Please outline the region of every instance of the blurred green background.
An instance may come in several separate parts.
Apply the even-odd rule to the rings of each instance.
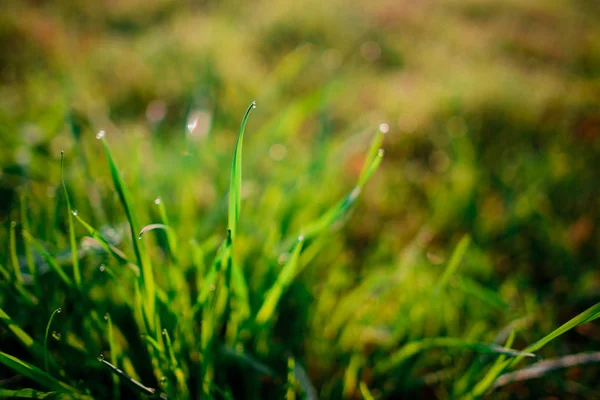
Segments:
[[[315,215],[350,189],[358,177],[370,135],[384,124],[386,157],[345,227],[332,240],[330,251],[312,265],[293,296],[312,304],[303,312],[291,311],[287,329],[303,330],[294,346],[301,351],[310,377],[325,399],[336,389],[353,354],[382,359],[398,341],[444,334],[491,340],[507,323],[524,316],[529,319],[514,348],[530,343],[600,299],[600,3],[592,0],[292,1],[275,2],[142,0],[101,1],[4,1],[0,17],[0,215],[2,243],[7,243],[9,221],[17,219],[19,192],[29,193],[33,228],[41,237],[50,222],[65,227],[56,212],[60,149],[65,151],[75,206],[95,221],[116,224],[126,221],[112,191],[104,158],[93,136],[104,129],[137,202],[148,205],[159,195],[165,200],[182,237],[206,237],[223,227],[223,202],[228,183],[231,154],[241,116],[252,99],[259,104],[248,125],[244,163],[244,208],[275,212],[276,232],[290,233],[295,228],[292,210],[300,203]],[[575,398],[600,396],[597,365],[554,374],[544,380],[515,384],[497,396],[521,398],[569,394]],[[435,283],[458,240],[467,232],[474,240],[462,269],[469,283],[454,282],[454,309],[445,322],[427,315],[427,288]],[[376,395],[393,386],[391,393],[431,393],[444,398],[444,376],[431,376],[433,362],[423,361],[412,377],[378,382]],[[599,348],[600,325],[584,325],[543,351],[549,357]],[[245,224],[243,210],[241,231],[269,238],[270,223]],[[451,370],[455,357],[439,350],[427,356]],[[47,235],[46,240],[59,248],[67,241]],[[283,197],[283,206],[273,206],[268,200]],[[200,214],[202,224],[191,223]]]

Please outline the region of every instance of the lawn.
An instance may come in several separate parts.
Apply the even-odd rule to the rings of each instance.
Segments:
[[[336,399],[453,398],[599,398],[600,351],[600,224],[600,8],[594,1],[498,0],[273,2],[137,0],[106,3],[62,0],[9,2],[0,14],[0,398]]]

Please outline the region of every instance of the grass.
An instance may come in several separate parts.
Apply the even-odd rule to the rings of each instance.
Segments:
[[[597,157],[600,134],[597,114],[600,62],[598,8],[593,2],[441,0],[434,8],[427,2],[256,2],[246,5],[230,1],[191,3],[128,0],[108,8],[89,3],[15,2],[4,7],[0,20],[0,315],[0,397],[189,398],[466,398],[600,398],[597,363],[599,282]],[[255,98],[260,108],[245,108]]]
[[[25,244],[30,244],[51,269],[44,277],[34,273],[29,285],[40,291],[47,306],[58,301],[63,302],[70,321],[60,348],[49,349],[50,330],[62,309],[52,311],[46,327],[42,347],[1,309],[3,323],[30,354],[32,364],[17,356],[1,353],[0,363],[17,374],[28,378],[32,388],[2,391],[4,397],[65,395],[73,398],[147,396],[154,398],[217,398],[279,396],[288,398],[311,397],[318,390],[298,365],[305,356],[286,346],[286,337],[279,331],[294,300],[288,294],[300,275],[321,252],[332,246],[331,238],[381,163],[383,151],[379,150],[385,129],[378,130],[372,140],[355,188],[315,219],[294,221],[302,229],[294,244],[285,232],[274,232],[276,240],[264,242],[253,236],[244,236],[242,162],[243,139],[250,111],[257,106],[252,103],[243,117],[234,152],[228,198],[228,218],[226,236],[216,233],[200,244],[194,240],[184,251],[176,244],[182,240],[176,228],[169,225],[166,209],[162,200],[155,201],[161,222],[140,226],[138,215],[141,211],[134,201],[111,152],[105,132],[96,135],[102,143],[115,192],[126,217],[134,261],[128,260],[124,249],[116,249],[97,229],[86,223],[72,207],[63,169],[64,152],[61,152],[60,173],[67,214],[67,235],[70,253],[64,268],[54,255],[22,225],[20,230]],[[538,357],[533,353],[571,329],[600,317],[600,302],[521,351],[509,348],[514,339],[514,332],[505,346],[465,338],[441,336],[404,342],[398,335],[399,350],[370,360],[355,352],[345,371],[343,394],[351,398],[359,389],[364,398],[373,398],[368,386],[406,375],[419,355],[435,348],[480,354],[480,358],[471,359],[478,370],[464,377],[463,386],[454,389],[453,398],[478,398],[487,393],[500,375],[526,357]],[[467,235],[458,244],[445,270],[431,290],[426,312],[447,313],[448,287],[468,251],[470,239]],[[10,257],[14,267],[5,283],[20,294],[11,301],[39,312],[26,293],[16,250],[16,224],[10,224]],[[75,218],[81,223],[102,253],[100,260],[86,257],[80,259],[75,230]],[[65,354],[78,355],[84,362],[85,370],[76,373]],[[153,230],[166,233],[162,240],[150,246],[144,234]],[[111,283],[119,289],[113,294],[94,270],[110,274]],[[267,214],[255,216],[260,223],[268,225],[268,214],[277,210],[267,210]],[[372,361],[370,377],[366,383],[361,375]],[[303,215],[303,211],[294,207],[287,218]],[[391,384],[387,383],[378,390],[378,396],[384,396]],[[329,393],[321,391],[321,396],[341,396],[335,388]],[[263,268],[261,282],[254,284],[259,268]],[[220,236],[222,241],[216,250],[212,238]],[[273,256],[275,248],[280,251],[279,266]],[[100,378],[102,366],[112,377]],[[205,260],[213,253],[209,269],[205,268]],[[91,273],[81,274],[80,261]],[[234,384],[241,373],[244,386]],[[52,234],[58,237],[65,234],[58,229]],[[103,320],[99,310],[108,310]],[[91,349],[101,349],[99,358]],[[411,322],[425,324],[424,320],[416,319]]]

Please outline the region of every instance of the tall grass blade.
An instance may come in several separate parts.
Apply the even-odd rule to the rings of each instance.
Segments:
[[[103,130],[96,136],[102,142],[105,152],[114,186],[124,210],[130,226],[131,235],[134,251],[139,265],[141,269],[141,275],[145,297],[144,308],[151,331],[154,332],[154,319],[156,303],[156,293],[154,277],[152,266],[144,245],[143,241],[136,240],[136,236],[140,230],[137,216],[131,200],[130,195],[112,156]]]
[[[252,109],[256,108],[256,104],[254,101],[247,109],[242,121],[239,131],[234,154],[231,171],[231,175],[229,195],[228,227],[231,231],[232,241],[236,236],[241,204],[242,169],[242,155],[243,139],[246,126],[249,115]]]
[[[28,242],[26,240],[24,243],[24,250],[28,269],[34,283],[37,284],[36,275],[37,277],[37,271],[34,260],[32,250]],[[22,233],[31,231],[30,230],[29,220],[27,210],[27,199],[24,193],[20,198],[20,209],[21,217]]]
[[[64,151],[61,151],[60,166],[60,178],[62,186],[64,191],[67,207],[68,212],[67,214],[69,226],[69,239],[70,243],[73,271],[75,284],[78,289],[81,285],[81,276],[79,263],[78,252],[77,244],[75,234],[75,229],[73,219],[73,212],[67,188],[65,183],[64,176]]]
[[[17,284],[21,285],[23,282],[20,266],[18,259],[17,251],[16,238],[16,231],[15,233],[16,226],[16,222],[12,220],[10,225],[9,242],[9,249],[11,261],[13,265],[14,272]]]

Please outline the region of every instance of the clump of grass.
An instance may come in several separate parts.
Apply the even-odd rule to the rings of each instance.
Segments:
[[[103,131],[97,135],[104,150],[114,190],[126,219],[133,258],[73,209],[61,158],[61,181],[67,213],[67,235],[70,252],[66,262],[32,234],[22,200],[20,230],[34,294],[25,286],[18,255],[17,224],[10,224],[8,261],[14,266],[12,273],[2,267],[3,280],[16,295],[14,301],[21,309],[32,312],[62,303],[48,317],[42,345],[0,307],[0,319],[21,347],[14,356],[0,351],[0,363],[27,381],[33,388],[0,389],[0,397],[14,397],[127,398],[144,396],[162,399],[264,397],[304,398],[354,396],[372,399],[389,395],[404,387],[393,380],[398,376],[411,376],[417,356],[438,349],[483,354],[463,376],[454,390],[455,397],[476,398],[488,393],[499,376],[525,358],[535,358],[538,350],[567,331],[600,316],[599,303],[521,351],[513,349],[514,331],[504,345],[463,337],[435,336],[410,339],[397,335],[392,343],[374,351],[346,352],[350,362],[341,366],[344,378],[325,379],[326,384],[314,385],[302,361],[306,360],[293,341],[281,334],[291,307],[309,307],[310,300],[302,300],[294,285],[324,249],[334,248],[329,240],[361,195],[383,159],[383,130],[375,133],[355,186],[336,203],[321,206],[318,214],[290,224],[294,214],[303,215],[302,202],[290,198],[291,208],[279,215],[275,209],[259,216],[260,223],[272,227],[264,243],[256,232],[244,233],[242,162],[245,129],[254,103],[245,112],[237,137],[230,173],[226,226],[202,239],[180,237],[177,227],[172,225],[163,199],[156,200],[158,222],[141,225],[140,211],[112,154],[110,141]],[[470,238],[461,239],[445,271],[428,293],[431,310],[444,314],[452,301],[448,293],[450,281],[458,277],[460,263],[468,251]],[[75,221],[79,222],[102,256],[81,261],[82,247],[77,244]],[[44,259],[51,272],[41,277],[33,257],[33,250]],[[497,305],[492,295],[471,281],[471,291]],[[63,339],[52,341],[48,332],[56,325],[62,325]],[[350,311],[361,304],[349,301]],[[152,243],[150,232],[158,234]],[[416,320],[425,327],[424,317]]]

